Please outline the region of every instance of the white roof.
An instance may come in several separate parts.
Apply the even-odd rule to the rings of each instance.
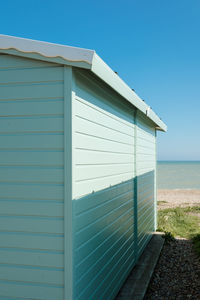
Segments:
[[[138,95],[104,62],[96,53],[94,50],[91,50],[74,47],[44,42],[21,38],[4,35],[0,35],[0,53],[2,52],[17,55],[49,61],[70,65],[87,69],[91,70],[95,74],[115,90],[119,94],[141,111],[150,119],[155,123],[158,130],[167,131],[167,126],[163,122],[144,101],[140,99]]]

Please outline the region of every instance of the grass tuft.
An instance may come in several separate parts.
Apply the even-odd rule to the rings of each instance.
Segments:
[[[190,206],[183,208],[184,210],[184,212],[189,212],[200,213],[200,206]]]
[[[157,203],[158,205],[166,203],[169,203],[166,201],[157,201]]]
[[[189,239],[196,235],[200,234],[200,228],[199,223],[200,221],[198,217],[199,216],[191,215],[190,212],[199,212],[199,207],[190,207],[182,208],[178,207],[176,208],[170,208],[158,211],[158,225],[159,231],[168,232],[169,232],[174,236],[185,238]]]
[[[170,232],[164,232],[164,235],[162,237],[164,238],[166,243],[169,243],[174,241],[175,239],[172,233]]]

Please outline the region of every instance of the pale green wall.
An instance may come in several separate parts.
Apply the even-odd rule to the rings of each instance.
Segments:
[[[137,225],[138,229],[138,254],[139,256],[148,242],[155,227],[155,205],[156,198],[155,183],[156,161],[156,145],[155,128],[151,121],[150,121],[140,113],[138,113],[137,118],[137,149],[136,153],[137,167],[137,197],[138,217],[138,221]]]
[[[10,298],[15,299],[63,299],[64,274],[63,265],[64,254],[63,239],[64,230],[63,219],[63,68],[57,65],[24,59],[14,56],[0,55],[0,299]]]
[[[146,117],[137,111],[127,102],[89,72],[40,61],[0,54],[0,299],[10,298],[15,299],[68,299],[113,299],[148,241],[154,228],[154,214],[155,146],[155,127]]]
[[[95,78],[83,72],[75,71],[75,80],[72,129],[73,151],[73,197],[74,219],[74,295],[75,299],[114,299],[126,277],[138,258],[152,234],[154,223],[153,215],[154,211],[154,205],[155,147],[155,128],[140,113],[136,114],[132,107]],[[135,200],[139,209],[135,210]]]

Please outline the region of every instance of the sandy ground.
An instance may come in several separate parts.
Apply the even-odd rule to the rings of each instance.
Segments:
[[[158,190],[157,194],[158,208],[158,209],[162,209],[176,207],[196,206],[200,206],[200,190],[171,190],[161,189],[163,190]]]

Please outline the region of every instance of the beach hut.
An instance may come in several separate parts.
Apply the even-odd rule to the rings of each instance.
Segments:
[[[123,283],[147,244],[156,228],[156,130],[166,131],[166,126],[147,104],[138,97],[135,92],[120,79],[94,51],[7,36],[0,34],[0,299],[46,299],[50,300],[93,299],[114,299]]]

